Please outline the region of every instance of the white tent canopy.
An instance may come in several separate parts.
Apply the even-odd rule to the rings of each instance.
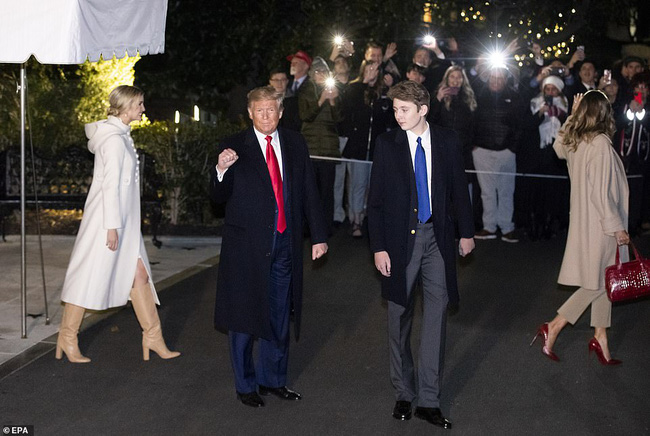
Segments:
[[[25,63],[32,54],[42,64],[82,64],[86,59],[97,61],[102,55],[104,59],[110,59],[114,55],[121,59],[127,52],[130,56],[162,53],[164,49],[164,38],[167,0],[21,0],[21,1],[0,1],[0,63]]]
[[[18,1],[0,0],[0,63],[24,63],[33,55],[42,64],[80,64],[88,60],[93,61],[118,57],[163,53],[164,48],[165,25],[168,0],[22,0]],[[21,65],[20,79],[21,101],[21,297],[22,338],[26,338],[25,204],[25,99],[26,83],[25,66]],[[49,323],[46,298],[46,323]]]

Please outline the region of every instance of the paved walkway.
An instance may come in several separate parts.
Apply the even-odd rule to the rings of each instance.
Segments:
[[[288,435],[353,436],[451,434],[455,435],[570,436],[650,435],[648,320],[650,316],[650,300],[614,306],[609,337],[613,355],[624,362],[618,367],[604,367],[588,356],[587,344],[593,333],[587,312],[574,326],[565,328],[554,349],[562,360],[555,363],[542,355],[540,342],[528,347],[537,326],[550,318],[570,294],[568,289],[558,288],[556,281],[565,245],[561,238],[533,243],[510,244],[500,241],[478,241],[475,254],[459,263],[460,311],[448,319],[446,356],[441,399],[443,410],[455,426],[449,433],[416,418],[403,422],[390,417],[395,399],[389,377],[385,302],[380,298],[378,277],[365,239],[353,239],[342,228],[331,238],[329,255],[314,263],[305,256],[305,285],[301,341],[291,343],[288,385],[304,394],[301,402],[287,402],[267,396],[265,408],[251,409],[236,400],[226,335],[213,330],[213,316],[217,268],[206,268],[163,291],[159,310],[167,345],[183,353],[179,359],[164,360],[153,354],[150,361],[142,362],[141,332],[132,310],[120,310],[88,328],[79,335],[80,349],[93,362],[84,366],[54,359],[53,349],[5,377],[0,372],[0,425],[33,425],[37,435],[239,435],[284,436]],[[636,241],[641,253],[650,253],[650,238],[644,236]],[[417,344],[420,321],[419,303],[415,313],[413,344]]]
[[[19,235],[9,235],[6,242],[0,242],[0,263],[1,267],[0,290],[0,366],[15,358],[40,343],[55,343],[56,338],[50,337],[58,332],[63,308],[60,303],[60,293],[75,237],[58,235],[44,235],[42,239],[47,295],[50,323],[46,324],[43,285],[38,238],[32,234],[27,236],[26,260],[27,268],[27,338],[21,338],[21,279],[20,275],[21,247]],[[155,248],[149,238],[145,237],[145,243],[151,264],[154,281],[159,292],[196,272],[217,264],[221,241],[221,237],[160,237],[163,244],[160,249]],[[112,310],[90,314],[84,324],[85,328],[116,311]],[[47,352],[48,347],[36,347],[35,353]]]

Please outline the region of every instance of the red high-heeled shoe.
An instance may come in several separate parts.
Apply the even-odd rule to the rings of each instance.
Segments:
[[[544,337],[544,342],[541,350],[543,354],[549,358],[554,361],[560,361],[559,357],[551,350],[547,347],[548,337],[548,323],[545,323],[539,327],[533,339],[530,344],[531,347],[539,335]]]
[[[605,357],[601,345],[595,337],[589,341],[588,350],[589,348],[589,355],[591,355],[591,352],[594,351],[599,361],[603,365],[610,366],[622,364],[622,360],[612,359],[607,360]]]

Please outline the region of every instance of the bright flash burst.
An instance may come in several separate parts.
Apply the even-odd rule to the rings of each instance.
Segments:
[[[325,81],[325,86],[328,88],[333,88],[336,84],[336,80],[332,77],[328,77]]]
[[[504,53],[499,51],[494,51],[489,54],[488,59],[489,64],[491,68],[495,69],[496,68],[505,68],[507,67],[506,62],[506,57]]]

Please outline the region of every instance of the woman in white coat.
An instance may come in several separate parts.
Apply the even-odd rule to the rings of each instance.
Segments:
[[[157,311],[155,306],[159,301],[151,279],[151,272],[140,228],[141,219],[140,206],[139,159],[130,134],[130,123],[140,119],[145,110],[143,92],[138,88],[126,85],[115,88],[109,95],[108,119],[85,125],[89,151],[95,155],[93,179],[85,204],[83,216],[64,282],[61,299],[65,304],[56,350],[56,358],[61,359],[64,352],[71,362],[82,363],[91,362],[79,351],[77,335],[86,309],[101,310],[125,305],[130,298],[137,318],[143,330],[143,359],[149,361],[149,351],[153,350],[164,359],[177,357],[181,353],[169,351],[165,344]]]
[[[585,94],[576,94],[572,114],[565,122],[553,146],[558,156],[566,160],[571,183],[570,206],[570,220],[566,247],[558,282],[565,285],[581,287],[558,309],[558,315],[551,321],[540,326],[533,341],[539,336],[543,337],[542,353],[554,361],[560,360],[552,349],[559,333],[569,323],[574,324],[585,310],[591,305],[591,325],[596,330],[588,345],[589,352],[594,351],[602,365],[616,365],[622,362],[611,358],[606,332],[611,323],[611,303],[606,295],[604,269],[614,263],[617,246],[629,244],[630,239],[627,232],[628,186],[624,168],[620,159],[611,145],[614,123],[611,106],[605,94],[600,91],[590,91]]]

